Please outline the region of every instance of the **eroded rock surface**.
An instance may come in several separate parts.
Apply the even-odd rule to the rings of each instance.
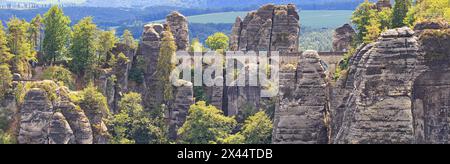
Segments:
[[[287,144],[324,144],[328,143],[328,108],[325,70],[321,64],[317,52],[313,51],[305,51],[302,55],[297,68],[295,84],[291,86],[285,86],[290,87],[291,93],[284,93],[280,101],[280,107],[276,110],[275,115],[273,141],[274,143]]]
[[[348,51],[352,43],[353,39],[353,38],[356,34],[355,30],[348,24],[346,24],[341,27],[337,28],[334,32],[333,37],[333,51],[338,52],[344,52]]]

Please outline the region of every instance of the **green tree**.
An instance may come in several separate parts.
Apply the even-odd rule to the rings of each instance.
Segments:
[[[163,89],[163,97],[166,102],[172,100],[173,98],[173,88],[172,84],[170,80],[170,76],[171,72],[175,69],[175,64],[173,61],[175,58],[175,54],[177,49],[176,45],[175,40],[172,34],[169,26],[167,26],[164,32],[162,40],[160,49],[160,53],[158,57],[157,68],[157,72],[156,72],[158,79],[159,86]]]
[[[190,107],[188,115],[186,121],[182,127],[178,130],[179,140],[180,143],[191,144],[214,144],[223,142],[226,139],[231,140],[233,139],[229,139],[230,134],[237,124],[236,120],[233,118],[224,116],[222,111],[219,110],[213,106],[207,106],[205,102],[200,101]]]
[[[29,36],[31,43],[32,47],[37,50],[40,50],[41,48],[41,43],[42,39],[41,31],[43,31],[43,19],[39,13],[37,16],[32,19],[30,23]]]
[[[204,49],[204,47],[200,42],[198,38],[194,38],[191,43],[189,50],[189,52],[205,52],[207,51],[205,47]]]
[[[435,21],[443,20],[449,22],[450,22],[450,1],[446,0],[421,0],[416,2],[414,6],[409,10],[406,17],[404,21],[404,23],[408,25],[413,26],[418,22],[428,21],[426,20]]]
[[[362,43],[365,35],[368,31],[367,28],[370,24],[370,20],[373,19],[373,15],[370,13],[375,12],[377,12],[375,8],[375,4],[372,3],[367,0],[364,0],[366,1],[361,4],[360,4],[354,12],[352,16],[352,23],[355,25],[358,32],[357,35],[356,40],[358,43]]]
[[[30,75],[30,70],[29,66],[28,61],[32,60],[36,60],[35,57],[35,52],[32,48],[30,40],[28,38],[28,34],[27,32],[30,25],[29,23],[23,20],[14,17],[9,20],[8,25],[8,40],[8,46],[11,52],[14,56],[11,62],[12,70],[14,72],[19,73],[22,75]]]
[[[137,93],[132,92],[125,94],[118,104],[120,113],[116,114],[111,122],[111,128],[113,136],[113,143],[122,144],[129,144],[133,143],[144,144],[156,144],[167,143],[166,134],[168,133],[164,130],[164,126],[159,125],[160,118],[151,118],[150,114],[143,109],[141,95]]]
[[[61,82],[68,87],[72,89],[75,89],[75,81],[73,80],[73,76],[71,72],[63,67],[59,66],[50,66],[43,71],[43,79],[46,80],[52,80],[56,82]]]
[[[54,6],[47,11],[44,15],[44,22],[45,28],[44,26],[45,35],[43,41],[43,47],[44,59],[46,63],[50,64],[63,57],[66,51],[67,46],[69,41],[71,30],[69,26],[71,22],[69,17],[65,16],[62,10],[58,6]]]
[[[4,64],[0,64],[0,96],[0,100],[4,100],[3,99],[5,95],[9,89],[11,85],[12,79],[12,75],[10,70],[9,69],[8,65]]]
[[[113,30],[109,31],[99,31],[98,42],[98,61],[97,61],[99,66],[106,64],[109,64],[107,63],[111,57],[111,52],[115,45],[118,40],[115,35],[115,31]],[[111,66],[113,65],[108,65]]]
[[[381,33],[381,23],[376,18],[376,12],[372,11],[371,14],[370,14],[373,19],[370,19],[369,21],[369,25],[365,28],[367,29],[367,33],[365,34],[364,35],[363,39],[364,43],[370,43],[376,41]]]
[[[392,9],[390,8],[383,8],[382,10],[377,13],[376,14],[378,18],[380,25],[381,30],[386,30],[392,28]]]
[[[138,44],[134,38],[132,34],[129,30],[125,30],[122,35],[121,38],[120,43],[124,44],[131,48],[132,49],[136,49],[138,45]]]
[[[406,25],[405,24],[404,21],[406,17],[408,12],[412,5],[412,1],[410,0],[395,0],[395,4],[393,10],[392,23],[392,27],[395,28],[401,27]]]
[[[223,33],[219,32],[214,34],[213,35],[208,37],[206,41],[206,44],[210,49],[215,50],[227,50],[229,45],[229,39],[227,35]]]
[[[82,77],[86,75],[86,73],[93,73],[95,70],[97,46],[98,47],[96,40],[96,35],[97,27],[92,21],[92,17],[86,17],[79,21],[73,28],[73,33],[72,44],[70,48],[71,58],[72,56],[71,67],[71,71]]]
[[[0,23],[0,64],[5,64],[9,63],[13,56],[10,52],[10,50],[7,44],[8,44],[8,42],[6,34],[4,30],[3,23]]]
[[[249,117],[245,122],[242,131],[242,135],[245,139],[245,143],[248,144],[269,144],[271,143],[271,139],[273,127],[272,121],[270,119],[264,111],[261,111],[252,116]]]

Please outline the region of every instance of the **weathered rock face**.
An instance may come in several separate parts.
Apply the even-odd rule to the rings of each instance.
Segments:
[[[245,79],[237,79],[231,83],[233,86],[226,86],[227,103],[227,107],[226,111],[228,116],[237,116],[238,122],[242,122],[244,121],[242,117],[244,112],[245,113],[257,111],[260,109],[261,91],[262,87],[258,85],[256,86],[252,86],[249,79],[252,78],[259,77],[257,72],[258,66],[254,64],[247,64],[247,68],[246,66],[241,73],[245,73]],[[244,81],[245,86],[239,86],[238,84],[240,80]]]
[[[411,98],[413,91],[413,82],[416,73],[419,45],[413,31],[408,28],[401,28],[386,31],[382,34],[380,39],[375,44],[366,46],[372,49],[364,48],[360,51],[366,51],[359,60],[359,55],[355,55],[358,63],[354,63],[357,68],[352,68],[350,73],[353,78],[354,91],[350,94],[346,105],[342,126],[337,134],[336,143],[350,143],[354,144],[363,143],[414,143],[413,114],[411,108],[412,105]]]
[[[435,144],[450,144],[450,110],[449,106],[450,86],[449,74],[450,66],[450,29],[442,29],[430,28],[431,30],[427,29],[421,32],[419,40],[420,47],[419,65],[417,68],[417,74],[413,84],[412,105],[412,110],[414,118],[414,126],[416,143]]]
[[[60,103],[59,109],[63,114],[71,128],[73,132],[75,139],[75,143],[78,144],[92,144],[93,142],[93,134],[89,120],[81,109],[72,103],[67,101],[64,101]]]
[[[109,135],[106,127],[103,121],[103,114],[93,111],[98,111],[95,106],[87,107],[83,110],[78,106],[71,102],[68,96],[69,90],[64,87],[57,87],[57,84],[47,81],[32,83],[41,83],[47,85],[54,85],[49,88],[57,88],[53,91],[36,88],[29,90],[26,94],[20,112],[18,142],[21,144],[103,144],[108,143]],[[56,94],[56,97],[47,95],[51,92]]]
[[[177,50],[182,51],[187,51],[189,47],[189,35],[188,22],[186,17],[178,12],[172,12],[171,14],[166,17],[167,25],[170,27],[173,34],[175,38],[175,41],[177,46]]]
[[[232,30],[230,41],[230,50],[237,51],[235,50],[252,51],[279,51],[283,53],[292,52],[298,52],[299,32],[300,32],[299,21],[299,17],[295,5],[283,5],[277,6],[270,4],[264,6],[257,10],[248,14],[243,21],[239,18],[237,18]]]
[[[32,89],[26,94],[24,103],[21,109],[20,116],[21,114],[20,129],[18,139],[19,144],[49,144],[49,133],[48,131],[49,125],[52,119],[53,113],[53,107],[51,101],[47,98],[47,94],[43,90],[39,89]]]
[[[193,94],[193,85],[191,82],[187,82],[180,79],[179,83],[182,83],[182,86],[176,88],[175,102],[174,103],[170,113],[170,122],[169,126],[170,138],[175,139],[177,138],[177,132],[178,130],[184,123],[188,114],[189,109],[191,105],[195,103],[194,101]]]
[[[299,17],[295,5],[275,5],[269,4],[262,7],[256,11],[250,13],[242,20],[241,18],[237,18],[232,30],[230,41],[230,51],[278,51],[282,54],[285,54],[293,52],[298,52],[298,44],[300,28],[299,23]],[[233,86],[225,88],[224,92],[227,97],[225,98],[226,102],[223,106],[225,107],[224,111],[229,115],[237,115],[245,110],[259,110],[261,98],[261,86],[252,86],[246,85],[245,87]],[[250,75],[254,77],[258,75]]]
[[[354,30],[349,24],[346,24],[341,27],[337,28],[334,32],[333,37],[333,51],[338,52],[344,52],[348,51],[349,47],[350,47],[354,37],[356,33]]]
[[[122,43],[118,43],[114,49],[112,50],[112,54],[116,56],[116,57],[121,53],[123,53],[129,60],[129,62],[125,63],[117,63],[119,64],[118,66],[114,66],[114,71],[116,75],[120,75],[121,76],[116,76],[117,78],[117,82],[119,89],[123,92],[129,91],[128,90],[128,79],[131,67],[134,60],[135,59],[136,49],[127,45]]]
[[[162,101],[162,92],[158,86],[157,88],[157,79],[155,76],[156,69],[158,57],[160,52],[160,47],[164,25],[160,24],[151,24],[145,26],[141,41],[138,48],[137,55],[141,55],[143,59],[145,64],[144,74],[143,72],[145,91],[141,92],[144,100],[149,100],[144,102],[147,109],[153,107],[160,105]]]
[[[291,86],[284,86],[286,87],[290,87],[290,90],[285,90],[281,98],[279,107],[275,112],[273,143],[282,144],[324,144],[328,143],[328,108],[325,70],[321,64],[317,52],[313,51],[305,51],[302,55],[297,68],[295,84]]]
[[[49,139],[49,144],[71,144],[75,143],[75,138],[72,130],[62,113],[58,112],[57,112],[53,114],[52,119],[50,123],[48,131]]]

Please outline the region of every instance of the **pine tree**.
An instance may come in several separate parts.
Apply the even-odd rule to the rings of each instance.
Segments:
[[[177,49],[175,41],[173,35],[169,26],[167,26],[163,34],[163,36],[160,49],[160,53],[158,58],[157,69],[157,75],[160,87],[163,89],[163,97],[166,102],[172,100],[173,98],[173,89],[172,84],[170,80],[170,76],[171,72],[175,69],[175,63],[173,63],[174,57],[175,59],[175,54]]]
[[[7,33],[8,39],[8,46],[12,54],[14,55],[12,61],[11,60],[12,72],[19,73],[24,76],[30,74],[30,70],[28,62],[35,59],[35,53],[28,38],[28,31],[30,24],[24,20],[21,20],[13,16],[8,23],[8,35]]]
[[[13,56],[10,52],[10,50],[7,45],[7,39],[6,34],[4,30],[4,27],[2,23],[0,23],[0,64],[5,64],[9,63],[9,62]]]
[[[70,48],[70,53],[72,58],[71,65],[71,70],[76,74],[82,77],[86,75],[86,73],[93,73],[87,71],[94,71],[96,62],[96,55],[98,44],[97,46],[96,37],[97,27],[92,21],[92,17],[86,17],[79,21],[73,28],[73,33],[72,44]]]
[[[361,4],[360,4],[353,14],[352,17],[352,23],[355,24],[357,31],[358,31],[356,40],[358,43],[362,43],[364,38],[365,34],[367,34],[367,27],[369,26],[371,18],[372,19],[374,18],[372,17],[371,16],[371,12],[376,12],[376,8],[375,4],[372,3],[367,0],[364,0],[366,1]]]
[[[376,41],[381,33],[381,24],[377,18],[377,13],[373,11],[370,15],[372,19],[370,19],[369,24],[366,28],[367,29],[367,33],[365,34],[363,39],[364,43],[370,43]]]
[[[122,35],[121,38],[120,43],[124,44],[131,48],[132,49],[136,49],[137,47],[137,43],[132,34],[129,30],[125,30]]]
[[[393,28],[397,28],[400,27],[405,26],[405,25],[404,21],[410,8],[411,8],[412,4],[411,0],[395,0],[395,4],[393,9],[393,13],[392,24]]]
[[[71,30],[70,29],[70,21],[69,17],[65,16],[62,10],[58,6],[54,6],[47,11],[44,16],[45,36],[43,42],[43,47],[44,59],[47,64],[50,64],[63,57],[66,51],[66,47],[67,47],[70,35]]]
[[[113,30],[109,31],[99,31],[98,44],[98,59],[97,63],[99,66],[104,65],[108,65],[108,62],[111,57],[111,54],[110,54],[115,45],[118,40],[115,35],[115,31]]]
[[[37,50],[39,50],[41,49],[41,45],[42,37],[41,33],[43,30],[43,24],[42,19],[43,19],[39,13],[36,17],[31,20],[30,24],[29,35],[31,42],[33,48]]]

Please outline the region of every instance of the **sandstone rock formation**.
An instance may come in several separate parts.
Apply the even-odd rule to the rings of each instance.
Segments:
[[[61,111],[68,122],[73,132],[75,139],[75,143],[78,144],[92,144],[93,142],[93,134],[89,120],[82,110],[78,107],[72,103],[67,101],[62,101],[59,107],[60,112]]]
[[[378,41],[363,48],[353,57],[353,63],[348,76],[346,87],[355,89],[349,94],[342,119],[342,125],[336,136],[334,143],[421,143],[449,143],[448,116],[448,98],[450,91],[447,78],[450,60],[449,61],[450,34],[448,30],[439,29],[429,26],[434,30],[426,29],[417,35],[410,28],[402,28],[389,30],[383,33]],[[420,24],[415,29],[421,29],[426,26]]]
[[[328,102],[326,84],[327,86],[325,71],[320,62],[320,59],[316,51],[305,51],[302,55],[297,68],[295,77],[296,77],[294,85],[284,87],[289,88],[289,90],[285,90],[283,96],[281,96],[280,105],[275,113],[273,143],[288,144],[324,144],[328,143],[328,112]]]
[[[278,6],[270,4],[262,7],[256,11],[250,13],[242,20],[237,18],[232,30],[230,41],[230,50],[234,51],[238,50],[249,51],[279,51],[283,53],[292,52],[298,52],[299,32],[300,32],[299,21],[299,17],[295,5],[280,5]]]
[[[94,106],[86,107],[84,110],[70,101],[68,95],[70,91],[64,87],[58,87],[56,83],[49,81],[42,81],[40,82],[29,82],[32,83],[38,83],[42,86],[49,86],[44,89],[38,88],[31,88],[26,94],[19,115],[19,126],[18,142],[21,144],[105,144],[109,142],[109,136],[108,131],[103,120],[104,116],[100,110],[95,110],[99,107]],[[58,88],[55,90],[48,90],[51,88]]]
[[[172,32],[174,36],[178,51],[187,51],[189,47],[189,35],[188,22],[186,17],[178,12],[172,12],[171,14],[166,17],[167,24],[171,29]]]
[[[149,100],[145,102],[146,108],[154,107],[159,105],[162,101],[162,92],[157,86],[157,79],[155,76],[156,69],[158,57],[159,56],[161,40],[162,36],[161,36],[165,25],[159,24],[149,24],[144,27],[144,32],[136,55],[142,56],[144,63],[145,68],[143,73],[144,79],[144,83],[145,91],[141,91],[144,100]]]
[[[69,124],[63,114],[59,112],[57,112],[53,114],[51,122],[50,122],[48,130],[49,144],[71,144],[75,143],[75,138],[72,130],[69,125]]]
[[[176,139],[178,129],[183,126],[184,123],[188,114],[189,109],[191,105],[195,103],[194,101],[193,94],[193,84],[190,82],[179,80],[179,82],[181,86],[176,88],[175,102],[174,103],[170,110],[170,119],[169,128],[170,138],[175,139]]]
[[[238,18],[233,26],[230,41],[230,51],[278,51],[282,54],[294,53],[298,52],[299,34],[300,31],[299,18],[295,5],[277,5],[269,4],[263,6],[256,11],[250,12],[244,19]],[[261,86],[247,86],[244,87],[238,86],[225,87],[224,92],[227,97],[225,98],[224,111],[229,115],[237,115],[245,110],[259,110],[261,101]],[[254,77],[258,75],[250,75]]]
[[[189,47],[189,32],[187,18],[178,12],[173,12],[166,17],[166,24],[149,24],[144,27],[144,32],[138,49],[136,55],[142,57],[145,66],[143,74],[144,80],[143,89],[137,91],[143,95],[144,105],[147,110],[152,110],[160,107],[164,103],[162,89],[158,84],[158,77],[156,77],[156,69],[158,57],[160,53],[161,40],[164,34],[164,27],[168,26],[173,34],[177,47],[177,51],[186,51]],[[168,112],[170,137],[176,139],[176,130],[183,125],[190,105],[194,104],[193,91],[193,84],[186,84],[173,90],[175,98],[169,107],[169,114]]]
[[[344,52],[348,51],[350,46],[351,46],[353,39],[353,38],[356,34],[355,30],[348,24],[346,24],[341,27],[337,28],[334,32],[333,37],[333,51],[336,52]]]
[[[20,124],[20,129],[18,139],[19,144],[49,144],[49,132],[48,134],[49,125],[52,119],[53,111],[53,107],[51,101],[48,99],[47,94],[44,90],[40,89],[31,89],[26,95],[25,100],[20,112],[21,119]]]
[[[382,35],[380,40],[375,44],[373,48],[363,55],[361,61],[357,64],[358,69],[355,76],[359,79],[354,81],[355,90],[352,94],[346,109],[343,124],[338,135],[337,143],[413,143],[414,139],[413,135],[414,131],[412,126],[413,118],[411,108],[412,81],[414,74],[414,69],[417,62],[418,48],[418,44],[413,31],[407,28],[401,28],[386,31]]]

